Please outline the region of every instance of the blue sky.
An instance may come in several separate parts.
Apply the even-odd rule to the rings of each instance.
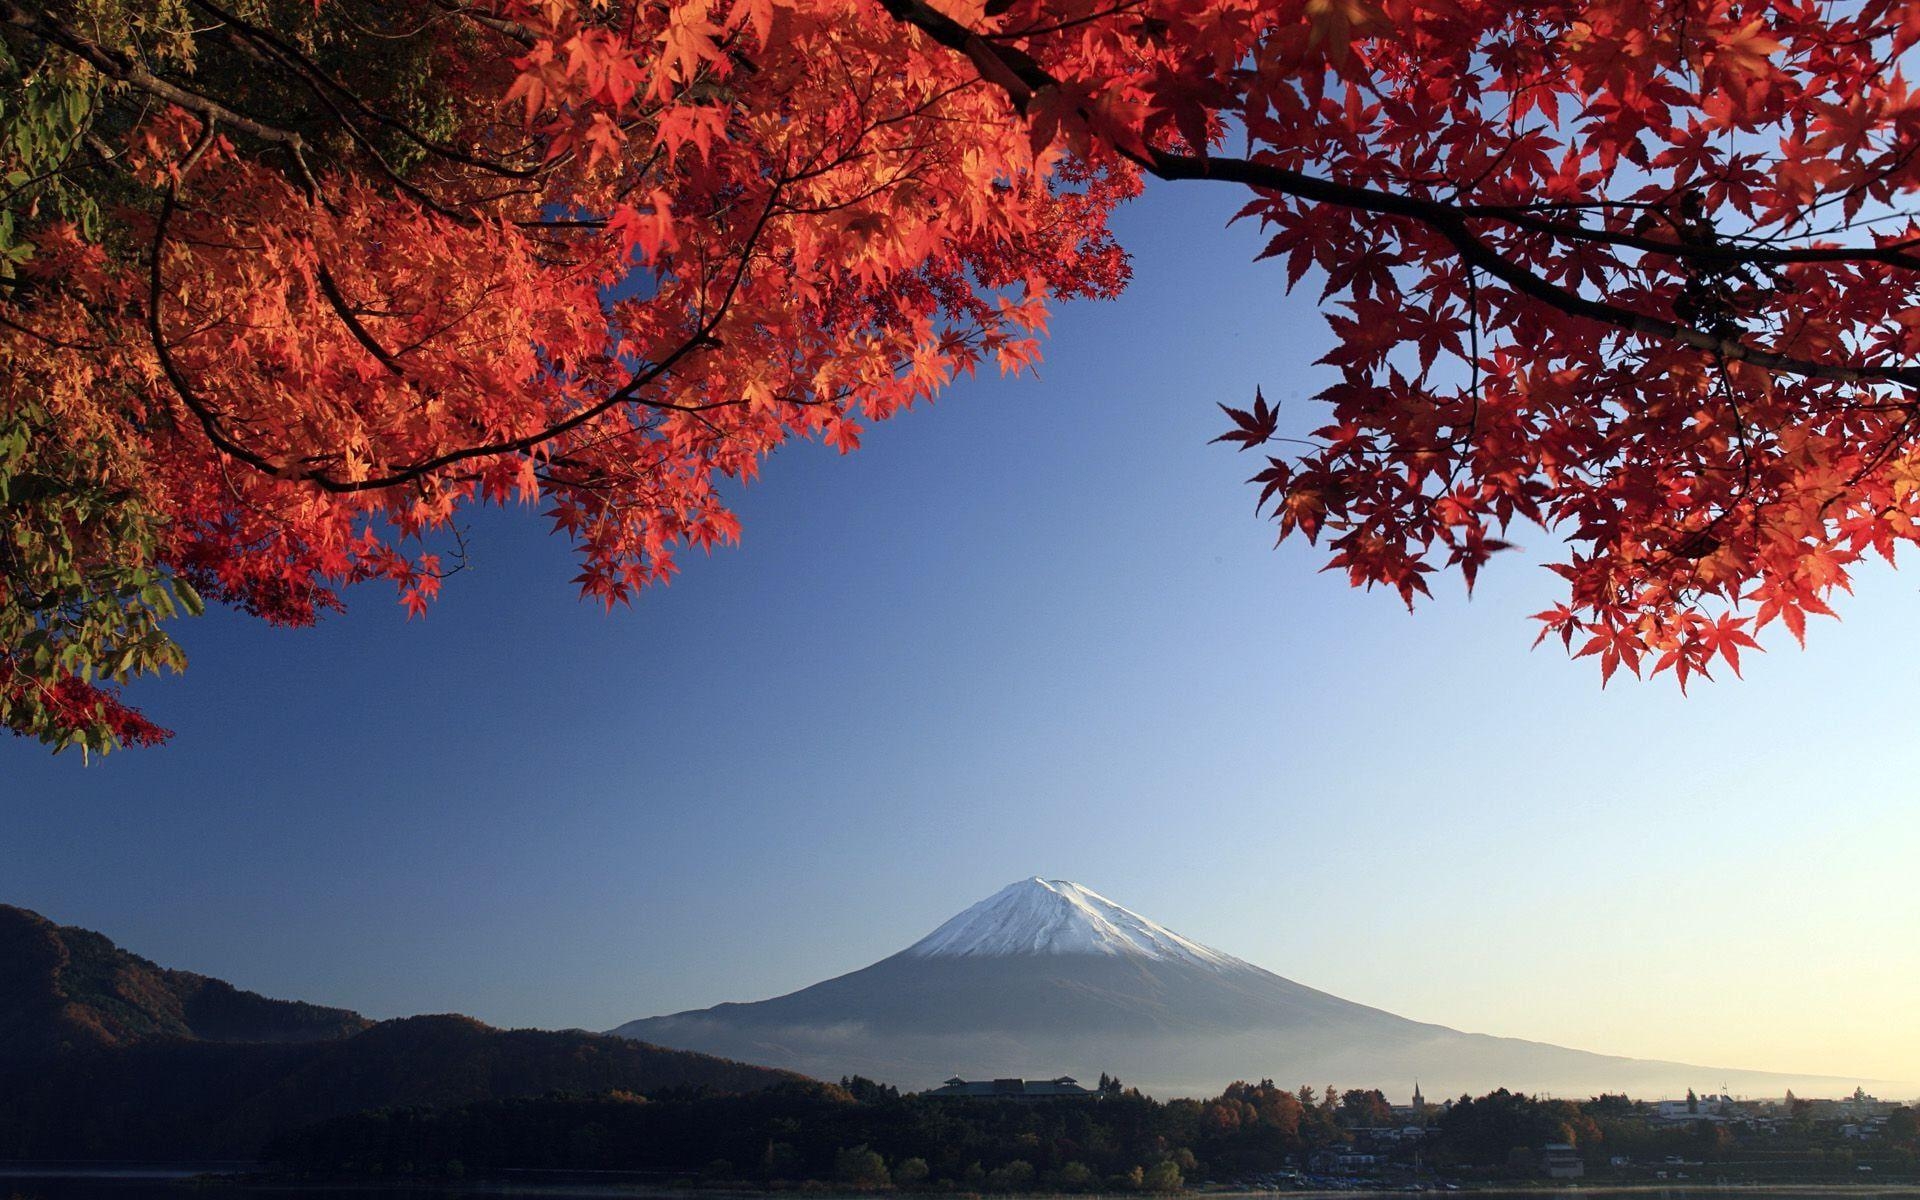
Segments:
[[[1774,636],[1743,682],[1599,686],[1597,670],[1530,643],[1525,615],[1559,599],[1543,538],[1493,562],[1470,603],[1455,579],[1411,617],[1390,596],[1351,592],[1305,545],[1276,551],[1243,482],[1256,460],[1206,442],[1258,383],[1306,425],[1328,337],[1310,292],[1283,297],[1279,268],[1252,264],[1257,232],[1223,228],[1234,194],[1161,188],[1119,220],[1137,275],[1124,300],[1058,312],[1040,379],[978,380],[873,431],[855,456],[807,446],[778,454],[740,504],[746,539],[611,617],[574,599],[567,548],[527,509],[476,518],[470,559],[426,620],[408,623],[385,591],[361,590],[347,615],[292,633],[216,613],[181,630],[192,670],[139,695],[177,741],[86,765],[18,741],[0,743],[0,899],[100,930],[157,961],[379,1016],[458,1009],[506,1025],[607,1027],[633,1017],[786,991],[889,954],[1008,881],[1034,873],[1077,880],[1190,936],[1346,997],[1469,1029],[1711,1064],[1920,1080],[1920,1035],[1904,1017],[1919,987],[1919,747],[1907,712],[1919,638],[1911,577],[1869,571],[1840,623],[1818,622],[1807,654]]]

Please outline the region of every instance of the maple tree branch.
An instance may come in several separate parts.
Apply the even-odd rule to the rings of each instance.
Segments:
[[[1920,390],[1920,367],[1856,367],[1814,361],[1762,349],[1737,338],[1728,337],[1590,298],[1558,285],[1505,257],[1469,230],[1464,219],[1456,214],[1435,213],[1417,218],[1447,239],[1466,263],[1479,266],[1509,286],[1564,313],[1657,338],[1680,343],[1732,361],[1741,361],[1783,373],[1838,382],[1898,384]]]
[[[397,170],[343,107],[343,103],[370,120],[393,129],[433,157],[504,177],[532,179],[543,177],[564,164],[568,154],[534,167],[518,167],[491,160],[427,138],[399,119],[376,110],[352,90],[326,74],[306,56],[267,29],[251,23],[209,0],[190,0],[197,7],[224,24],[259,53],[280,61],[324,107],[335,122],[393,185],[436,214],[467,227],[478,222],[473,213],[443,203]],[[306,156],[309,144],[298,130],[284,128],[239,111],[220,101],[156,75],[131,54],[103,45],[48,13],[25,10],[14,0],[0,0],[0,21],[20,29],[44,43],[77,56],[104,75],[232,129],[286,149],[304,192],[310,198],[320,196],[321,189]],[[480,14],[442,3],[441,8],[480,21]]]
[[[1764,264],[1873,262],[1920,270],[1920,261],[1898,245],[1873,249],[1813,248],[1782,250],[1701,242],[1671,242],[1546,220],[1523,207],[1458,205],[1331,180],[1245,158],[1177,154],[1149,147],[1142,153],[1115,145],[1114,151],[1155,177],[1168,181],[1219,180],[1358,211],[1413,220],[1441,235],[1465,263],[1481,268],[1510,287],[1563,313],[1783,373],[1838,382],[1896,384],[1920,391],[1920,367],[1872,367],[1825,363],[1762,349],[1743,341],[1587,297],[1556,284],[1503,255],[1468,226],[1471,219],[1497,220],[1531,232],[1607,243],[1675,257],[1715,262]],[[986,81],[1002,89],[1023,116],[1037,92],[1062,83],[1026,52],[992,42],[921,0],[880,0],[890,15],[921,30],[935,41],[970,58]]]
[[[104,348],[98,344],[63,340],[44,333],[10,319],[4,311],[0,311],[0,325],[57,349],[96,352]]]
[[[709,409],[733,406],[731,402],[696,406],[640,397],[639,393],[674,369],[684,358],[698,350],[719,345],[713,335],[730,310],[753,259],[760,238],[779,207],[780,182],[772,188],[756,222],[739,249],[736,267],[719,301],[680,344],[662,358],[633,373],[624,385],[593,403],[531,434],[450,450],[368,480],[341,480],[320,472],[293,474],[229,436],[217,411],[198,394],[173,355],[165,335],[162,311],[164,293],[162,262],[168,227],[178,206],[178,179],[186,174],[183,167],[164,196],[151,249],[146,323],[153,346],[168,384],[197,419],[215,448],[263,473],[310,483],[328,492],[342,494],[381,490],[417,480],[445,467],[471,459],[524,452],[572,431],[619,405],[632,402],[659,411],[683,412],[698,417]],[[322,290],[359,342],[391,371],[399,367],[351,314],[351,309],[323,266],[320,272]],[[186,160],[189,167],[211,142],[216,128],[210,120]]]
[[[529,50],[538,44],[539,38],[532,30],[513,21],[483,12],[473,6],[454,3],[449,0],[433,0],[434,6],[451,15],[456,15],[501,35]]]
[[[304,157],[305,141],[297,131],[283,129],[247,115],[208,97],[160,78],[127,54],[100,45],[77,30],[58,21],[47,11],[29,12],[10,0],[0,0],[0,19],[41,41],[74,54],[104,75],[200,115],[206,121],[228,126],[270,143],[284,146],[294,161],[309,195],[319,190]]]
[[[317,263],[316,275],[323,295],[356,340],[393,375],[404,378],[405,372],[392,353],[385,349],[358,318],[324,262]]]
[[[200,398],[180,368],[165,337],[161,309],[164,293],[162,264],[168,228],[177,206],[178,178],[176,174],[175,181],[164,194],[150,252],[148,302],[145,316],[149,337],[164,375],[179,398],[196,417],[209,441],[224,453],[265,473],[279,475],[279,470],[268,460],[228,437],[217,412]],[[193,156],[212,141],[218,126],[208,119],[193,152]]]
[[[551,170],[551,165],[531,168],[521,168],[470,154],[421,134],[407,123],[372,107],[357,93],[329,75],[306,55],[270,30],[250,22],[209,0],[189,0],[193,4],[287,64],[358,140],[362,141],[352,123],[329,98],[329,93],[337,95],[367,118],[396,131],[429,154],[494,174],[515,178],[536,178]]]
[[[1021,38],[1035,38],[1065,31],[1103,20],[1129,10],[1143,7],[1141,0],[1120,0],[1120,2],[1068,19],[1063,19],[1052,24],[1009,30],[983,36],[995,40],[1003,40]]]

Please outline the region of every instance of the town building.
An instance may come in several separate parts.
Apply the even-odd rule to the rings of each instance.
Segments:
[[[1021,1078],[1005,1078],[971,1081],[956,1076],[945,1081],[941,1087],[922,1093],[931,1097],[965,1099],[1002,1099],[1024,1101],[1097,1098],[1100,1092],[1080,1086],[1073,1077],[1065,1076],[1043,1080],[1029,1080]]]
[[[1347,1148],[1328,1148],[1316,1151],[1310,1156],[1308,1162],[1309,1170],[1317,1174],[1345,1176],[1373,1173],[1386,1163],[1386,1156]]]
[[[1717,1124],[1726,1122],[1742,1115],[1736,1111],[1736,1104],[1731,1096],[1710,1094],[1696,1096],[1690,1094],[1688,1098],[1656,1101],[1652,1116],[1653,1124],[1679,1124],[1705,1122]]]
[[[1429,1107],[1416,1078],[1414,1084],[1411,1101],[1408,1105],[1390,1105],[1390,1110],[1395,1118],[1410,1124],[1425,1122]]]
[[[1579,1151],[1569,1144],[1561,1143],[1552,1143],[1543,1147],[1541,1154],[1541,1169],[1551,1179],[1575,1179],[1585,1177],[1585,1162]]]

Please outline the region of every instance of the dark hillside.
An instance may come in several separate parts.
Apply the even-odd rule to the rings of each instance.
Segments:
[[[0,1158],[183,1158],[252,1156],[270,1139],[313,1121],[387,1106],[452,1105],[554,1092],[694,1090],[744,1092],[799,1079],[798,1075],[617,1037],[573,1031],[499,1030],[462,1015],[423,1016],[376,1023],[349,1011],[266,998],[211,978],[158,967],[91,931],[62,927],[23,909],[0,906]]]
[[[28,910],[0,904],[0,1055],[19,1057],[87,1046],[120,1046],[155,1038],[184,1038],[202,1041],[272,1043],[335,1040],[366,1028],[373,1023],[350,1011],[264,997],[206,976],[164,968],[120,948],[100,934],[80,928],[59,926]]]

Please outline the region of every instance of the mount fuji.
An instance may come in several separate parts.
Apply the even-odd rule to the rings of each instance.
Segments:
[[[1037,877],[1016,882],[953,917],[918,942],[870,966],[776,998],[637,1020],[611,1031],[615,1035],[833,1078],[855,1073],[915,1090],[957,1073],[971,1078],[1111,1073],[1156,1095],[1210,1094],[1239,1078],[1380,1087],[1397,1096],[1418,1079],[1436,1096],[1503,1087],[1577,1095],[1624,1090],[1636,1095],[1674,1094],[1688,1087],[1777,1095],[1786,1088],[1853,1087],[1855,1081],[1709,1068],[1596,1054],[1535,1042],[1473,1034],[1409,1019],[1321,992],[1182,936],[1076,883]]]

